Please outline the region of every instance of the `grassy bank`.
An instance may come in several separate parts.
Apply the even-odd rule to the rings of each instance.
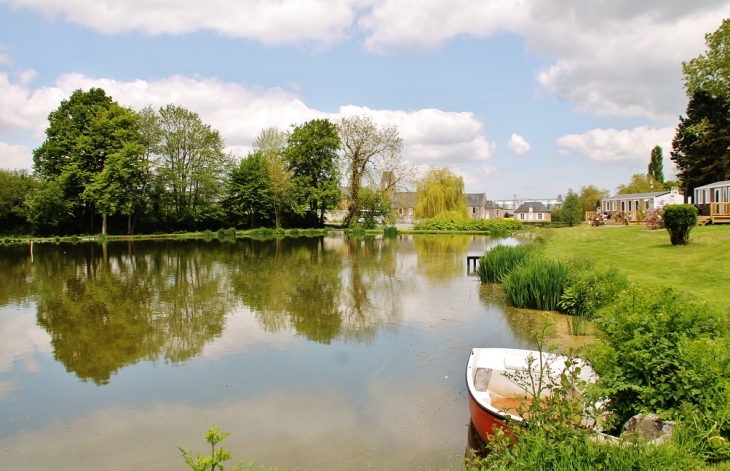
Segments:
[[[616,267],[632,281],[673,287],[694,292],[711,302],[725,306],[730,305],[730,291],[726,289],[727,271],[730,266],[730,225],[695,227],[691,233],[691,243],[685,246],[671,246],[667,230],[649,231],[642,226],[609,226],[596,228],[586,226],[538,231],[549,241],[545,247],[545,255],[551,258],[566,260],[577,258],[589,258],[594,261],[596,268],[605,269]]]

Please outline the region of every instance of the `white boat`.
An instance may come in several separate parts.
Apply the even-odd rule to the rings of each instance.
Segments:
[[[566,357],[529,350],[498,348],[473,348],[466,369],[466,378],[469,395],[469,403],[472,422],[479,435],[485,443],[489,443],[489,437],[494,434],[495,427],[501,428],[508,417],[518,422],[525,419],[519,415],[520,398],[527,396],[527,392],[504,374],[519,375],[523,371],[525,376],[529,374],[528,368],[530,355],[534,360],[531,369],[534,375],[538,375],[541,355],[543,362],[543,378],[550,376],[557,378],[566,367]],[[595,381],[595,376],[591,368],[581,362],[579,378],[588,382]],[[545,389],[541,393],[541,398],[549,395],[549,390]],[[586,422],[585,425],[593,425]]]

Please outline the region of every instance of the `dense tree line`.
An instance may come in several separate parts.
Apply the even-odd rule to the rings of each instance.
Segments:
[[[317,119],[295,126],[287,132],[273,128],[263,129],[253,144],[253,152],[243,159],[226,153],[224,139],[194,112],[172,104],[157,109],[147,108],[137,111],[119,104],[98,87],[87,91],[77,90],[49,115],[45,141],[33,153],[33,172],[0,170],[0,233],[30,233],[46,235],[168,232],[213,229],[224,227],[315,227],[324,225],[327,213],[344,203],[345,222],[355,225],[362,210],[390,208],[389,198],[374,173],[401,171],[407,177],[407,168],[400,156],[401,140],[395,127],[379,127],[367,116],[346,117],[337,122]],[[341,176],[347,183],[347,189],[340,188]]]

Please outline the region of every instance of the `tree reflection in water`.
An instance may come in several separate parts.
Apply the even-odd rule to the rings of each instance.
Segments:
[[[333,340],[371,342],[380,329],[395,329],[402,323],[404,298],[424,280],[438,284],[461,276],[471,237],[419,237],[402,239],[342,237],[275,238],[266,240],[240,239],[234,242],[204,241],[153,241],[65,244],[36,244],[32,263],[26,246],[7,248],[0,259],[0,306],[11,303],[36,303],[38,324],[49,333],[55,358],[81,379],[105,385],[119,369],[143,360],[181,363],[201,353],[205,345],[223,333],[227,316],[242,306],[249,310],[265,332],[291,331],[309,340],[329,345]]]

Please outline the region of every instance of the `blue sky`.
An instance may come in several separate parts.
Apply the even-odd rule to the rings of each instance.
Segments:
[[[244,156],[259,129],[270,126],[285,127],[321,116],[335,119],[348,114],[370,114],[377,123],[397,125],[404,142],[403,156],[415,164],[448,166],[465,178],[467,192],[486,192],[490,200],[517,197],[549,198],[591,184],[612,191],[634,173],[645,172],[652,146],[661,144],[666,155],[665,174],[671,174],[670,145],[676,124],[686,105],[681,78],[681,62],[704,52],[704,34],[715,30],[730,13],[729,2],[708,0],[697,6],[685,1],[567,0],[253,0],[234,3],[218,0],[141,1],[83,0],[0,0],[0,168],[31,167],[31,151],[43,141],[47,114],[75,89],[101,86],[121,104],[137,108],[174,103],[189,108],[222,133],[231,152]]]

